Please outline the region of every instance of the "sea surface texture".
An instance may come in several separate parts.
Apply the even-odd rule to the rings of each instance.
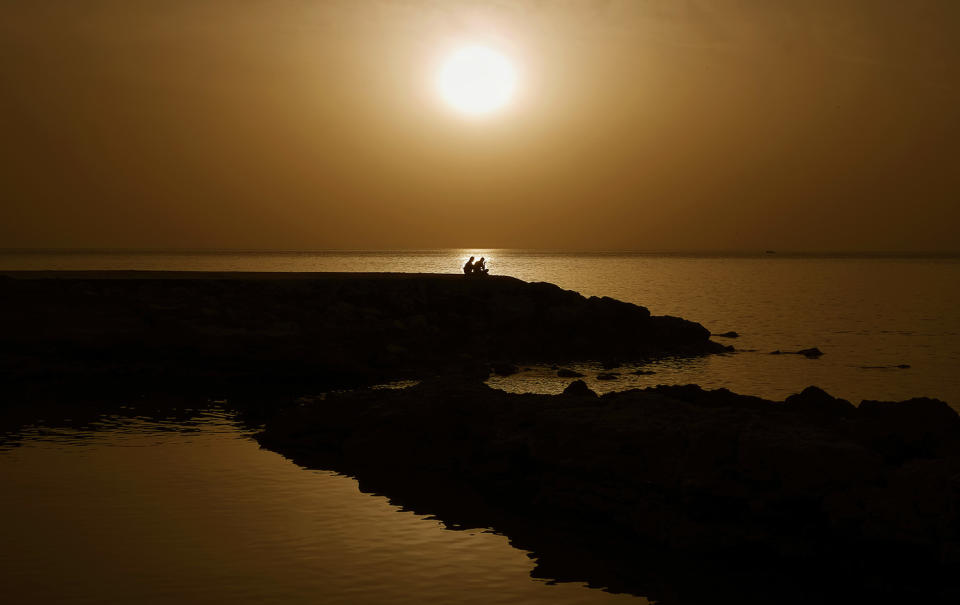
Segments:
[[[541,577],[528,553],[512,548],[507,538],[477,528],[451,532],[438,520],[403,510],[380,496],[365,493],[353,478],[300,468],[249,439],[253,429],[219,408],[169,417],[138,411],[134,393],[129,410],[92,420],[40,414],[19,431],[0,436],[0,584],[9,602],[64,603],[568,603],[647,602],[643,596],[613,594],[574,582],[555,584]],[[456,272],[469,255],[486,256],[491,272],[553,283],[589,296],[610,296],[648,307],[655,314],[673,315],[699,322],[717,334],[736,330],[740,337],[715,339],[736,346],[737,353],[698,359],[671,359],[613,369],[619,380],[598,381],[601,359],[575,365],[597,391],[687,382],[780,400],[812,384],[852,401],[929,396],[960,403],[960,258],[645,255],[576,255],[497,250],[445,250],[389,253],[8,253],[0,255],[0,270],[79,269]],[[548,367],[529,364],[517,376],[489,379],[492,386],[514,391],[557,392],[569,382]],[[817,346],[824,356],[770,355],[773,350],[793,351]],[[716,602],[738,602],[737,594],[724,594]]]

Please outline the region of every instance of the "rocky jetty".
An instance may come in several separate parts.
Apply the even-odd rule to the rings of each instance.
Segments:
[[[944,402],[928,399],[893,402],[863,401],[858,407],[813,387],[779,402],[691,386],[665,386],[598,396],[577,380],[561,395],[507,394],[477,382],[430,381],[402,391],[358,391],[314,400],[269,421],[257,440],[305,466],[332,469],[359,477],[361,485],[455,524],[494,526],[550,564],[550,553],[569,544],[597,543],[605,561],[595,572],[625,569],[619,578],[580,576],[592,584],[624,589],[632,579],[650,580],[640,565],[623,563],[649,547],[683,556],[683,566],[706,560],[715,570],[750,570],[769,578],[771,573],[800,575],[804,584],[831,581],[850,586],[861,599],[872,585],[879,593],[921,596],[928,602],[955,597],[960,556],[960,417]]]
[[[0,370],[11,381],[30,385],[88,381],[102,389],[104,378],[136,385],[202,384],[237,390],[261,386],[297,390],[347,386],[454,371],[476,374],[521,361],[582,360],[604,358],[640,359],[668,355],[697,355],[724,351],[700,324],[674,317],[655,317],[642,307],[608,298],[586,297],[547,283],[530,283],[504,276],[469,279],[462,275],[419,274],[114,272],[19,272],[0,275],[0,329],[4,342]]]

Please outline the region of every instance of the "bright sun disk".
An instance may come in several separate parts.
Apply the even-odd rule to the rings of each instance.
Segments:
[[[455,109],[466,114],[485,114],[501,108],[509,102],[513,95],[516,85],[516,72],[510,61],[503,55],[489,48],[481,46],[468,46],[455,51],[443,64],[437,76],[437,85],[442,98]]]

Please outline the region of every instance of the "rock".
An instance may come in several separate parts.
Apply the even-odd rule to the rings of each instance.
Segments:
[[[585,375],[579,372],[569,369],[565,368],[561,368],[557,370],[557,376],[564,378],[577,378],[582,377]]]
[[[600,380],[607,381],[618,380],[620,377],[618,373],[605,372],[597,374],[597,379]]]
[[[528,551],[558,543],[596,539],[610,566],[637,571],[645,567],[624,555],[644,543],[672,551],[677,560],[727,562],[741,573],[762,563],[803,583],[824,574],[849,581],[854,595],[864,586],[860,573],[890,584],[940,591],[944,582],[957,584],[960,495],[960,417],[943,402],[927,399],[892,402],[863,401],[859,409],[812,386],[780,403],[687,384],[596,395],[579,379],[558,396],[504,393],[479,383],[425,382],[406,390],[336,394],[268,421],[257,441],[298,463],[359,476],[361,484],[380,478],[433,491],[421,496],[419,514],[450,515],[448,492],[469,485],[468,512],[479,502],[489,504],[491,516],[471,519],[473,526],[494,527],[513,539],[516,532],[535,524],[542,529]],[[623,551],[602,546],[625,544]]]
[[[909,369],[912,367],[908,364],[900,364],[896,366],[899,369]]]
[[[789,396],[784,402],[787,409],[810,416],[825,419],[848,418],[854,415],[857,409],[853,404],[846,400],[835,398],[817,387],[810,386],[800,393]]]
[[[805,357],[810,358],[817,358],[823,355],[822,351],[815,347],[812,348],[804,349],[797,351],[786,351],[776,350],[769,353],[772,355],[791,354],[807,356]]]
[[[670,316],[653,316],[643,307],[609,298],[589,298],[547,283],[529,283],[502,275],[473,280],[451,274],[312,273],[308,274],[109,272],[105,273],[65,272],[42,276],[12,272],[0,284],[4,313],[0,315],[0,328],[6,349],[17,355],[0,356],[0,375],[15,377],[23,392],[32,392],[37,381],[50,385],[52,377],[68,391],[104,383],[139,385],[145,380],[159,380],[154,369],[162,368],[164,384],[192,387],[198,383],[245,392],[249,387],[298,391],[303,386],[319,391],[455,372],[468,358],[483,366],[503,360],[562,364],[597,359],[638,360],[673,355],[721,354],[723,349],[700,324]]]
[[[638,369],[630,373],[632,374],[640,376],[645,375],[651,375],[656,374],[656,372],[651,370]]]
[[[900,402],[864,400],[858,408],[858,434],[873,448],[880,452],[889,462],[897,464],[916,458],[930,458],[960,454],[960,419],[955,411],[942,401],[928,398],[918,398]]]
[[[585,396],[598,397],[598,395],[588,387],[586,383],[582,380],[575,380],[566,387],[563,392],[564,395],[575,396]]]
[[[491,366],[492,372],[500,376],[509,376],[517,373],[520,371],[517,366],[509,363],[496,363]]]
[[[732,331],[728,331],[728,332],[717,334],[712,334],[712,336],[727,338],[738,338],[739,336],[738,332]]]

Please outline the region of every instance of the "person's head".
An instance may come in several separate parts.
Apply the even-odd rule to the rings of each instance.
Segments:
[[[484,262],[485,258],[484,260],[484,257],[481,257],[480,260],[480,262]]]
[[[470,257],[468,262],[470,262],[474,261],[475,257],[473,256]]]

